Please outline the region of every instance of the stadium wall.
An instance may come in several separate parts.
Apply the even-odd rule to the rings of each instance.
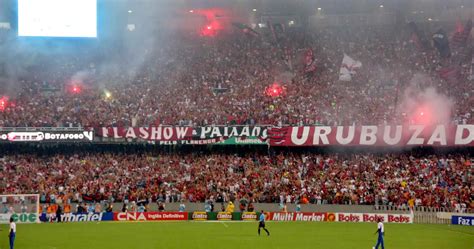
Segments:
[[[380,205],[379,206],[367,205],[347,205],[325,204],[305,204],[301,206],[301,212],[352,212],[365,213],[369,212],[374,213],[405,213],[409,211],[407,207],[384,206]],[[264,210],[270,212],[276,212],[281,211],[280,205],[277,203],[253,203],[255,212],[256,211]],[[448,212],[451,211],[444,208],[424,207],[415,207],[413,211],[420,213],[427,213]],[[204,210],[205,203],[185,203],[186,207],[186,210],[191,212]],[[179,203],[165,203],[166,207],[165,210],[179,210]],[[296,211],[296,204],[287,204],[287,211],[289,212]],[[114,211],[120,211],[122,204],[117,202],[114,206]],[[150,210],[158,210],[157,203],[149,204]],[[214,210],[221,210],[221,203],[215,203]],[[238,207],[239,203],[235,203],[235,211],[240,211]],[[474,210],[468,208],[467,213],[473,213]]]
[[[259,212],[200,212],[119,212],[97,213],[83,213],[79,214],[71,213],[61,215],[61,222],[105,222],[109,221],[124,222],[140,222],[163,221],[257,221],[260,214]],[[408,224],[413,223],[413,216],[410,214],[393,214],[385,213],[381,214],[369,213],[344,213],[322,212],[265,212],[266,220],[276,222],[293,222],[297,221],[312,222],[376,222],[380,219],[388,223],[401,223]],[[57,220],[54,214],[42,214],[39,219],[44,222],[56,222]],[[22,222],[20,219],[18,222]]]
[[[433,224],[446,224],[461,225],[465,225],[474,226],[474,214],[470,213],[462,213],[442,212],[414,212],[414,223]]]
[[[387,211],[383,213],[357,212],[265,212],[267,221],[282,222],[302,221],[309,222],[376,222],[380,219],[387,223],[400,223],[409,224],[414,223],[437,224],[448,224],[470,226],[474,226],[474,214],[450,213],[442,213],[438,212],[428,213],[395,213]],[[72,213],[62,214],[62,222],[97,222],[106,221],[127,222],[168,221],[256,221],[261,212],[202,212],[204,211],[184,212],[169,211],[159,212],[153,211],[151,212],[125,212],[91,213]],[[43,222],[56,222],[55,214],[43,214],[38,217]],[[24,223],[30,223],[36,221],[27,219],[28,215],[18,214],[14,214],[17,222]],[[5,221],[0,220],[0,223],[6,223],[8,214],[4,214]]]
[[[301,205],[301,212],[324,212],[369,213],[407,213],[407,210],[399,210],[387,208],[384,208],[367,205],[327,205],[309,204]],[[255,212],[256,211],[264,210],[266,212],[277,212],[281,211],[279,203],[253,203]],[[200,211],[204,211],[205,203],[185,203],[186,207],[185,211],[191,212]],[[165,203],[165,211],[174,211],[179,210],[180,203]],[[112,209],[116,212],[119,212],[121,210],[123,203],[115,203]],[[296,204],[287,204],[287,212],[292,212],[296,211]],[[149,210],[158,210],[158,205],[155,203],[149,205]],[[214,203],[214,210],[217,211],[221,210],[221,203]],[[239,205],[236,201],[235,206],[235,211],[239,211]]]
[[[359,205],[303,205],[300,212],[295,212],[295,209],[288,208],[288,212],[281,212],[278,204],[256,204],[255,212],[229,212],[219,212],[220,207],[215,207],[215,212],[204,212],[204,203],[187,203],[186,212],[175,212],[178,208],[178,203],[168,203],[166,210],[172,211],[156,212],[157,208],[156,203],[149,206],[150,212],[121,212],[118,207],[122,203],[115,203],[113,212],[103,213],[63,214],[63,222],[113,221],[184,221],[188,220],[225,221],[235,221],[256,220],[259,214],[258,210],[263,210],[267,215],[267,219],[271,221],[298,221],[327,222],[375,222],[378,218],[382,218],[385,222],[392,223],[413,223],[444,224],[465,225],[474,226],[474,214],[441,212],[416,212],[412,213],[406,210],[391,210],[387,208]],[[54,220],[54,214],[50,215],[40,214],[40,220],[46,222]],[[18,213],[18,222],[26,223],[35,221],[24,218]],[[5,214],[5,222],[9,215]]]

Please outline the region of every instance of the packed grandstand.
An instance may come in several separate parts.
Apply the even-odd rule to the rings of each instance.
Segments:
[[[115,52],[113,47],[101,47],[90,54],[59,54],[51,58],[50,54],[36,52],[28,62],[20,65],[25,72],[15,72],[13,79],[9,78],[10,66],[4,65],[5,78],[4,95],[0,115],[0,127],[79,127],[173,125],[303,125],[353,125],[396,124],[419,121],[419,111],[400,107],[413,98],[422,98],[428,93],[425,89],[435,89],[436,98],[446,97],[452,108],[447,115],[450,121],[459,124],[472,124],[474,102],[472,82],[472,42],[456,47],[452,45],[453,55],[443,59],[436,48],[423,48],[419,38],[407,25],[401,26],[337,27],[307,32],[297,28],[278,33],[278,45],[270,38],[250,36],[238,30],[215,37],[182,34],[154,41],[157,46],[135,53],[148,59],[138,69],[127,52]],[[363,64],[353,74],[349,82],[339,80],[344,53]],[[3,47],[8,55],[20,46],[6,36]],[[469,29],[472,25],[458,23],[459,27]],[[427,28],[426,33],[436,32]],[[15,48],[8,52],[9,45]],[[454,22],[449,28],[455,29]]]
[[[268,29],[234,28],[211,35],[179,33],[154,39],[151,46],[138,47],[132,52],[147,59],[137,66],[135,59],[129,59],[131,51],[116,51],[116,46],[100,45],[80,53],[34,53],[18,44],[10,32],[2,31],[0,46],[9,57],[21,56],[19,60],[0,64],[0,75],[3,83],[0,89],[0,127],[9,132],[19,129],[50,128],[76,128],[101,134],[110,128],[177,126],[184,127],[233,126],[291,127],[300,126],[423,125],[442,124],[448,126],[473,124],[474,107],[472,21],[462,20],[445,24],[451,45],[448,57],[444,46],[430,43],[439,26],[417,23],[394,25],[346,27],[329,27],[311,30],[302,27],[284,28],[270,23]],[[157,203],[179,202],[246,203],[244,211],[250,203],[275,203],[373,205],[383,205],[401,208],[432,207],[465,212],[474,210],[473,159],[469,151],[433,152],[416,153],[399,151],[393,152],[346,152],[339,154],[328,149],[324,152],[260,150],[253,153],[249,144],[245,153],[219,153],[218,149],[199,154],[176,146],[165,153],[140,150],[139,146],[132,152],[102,152],[103,142],[95,149],[68,151],[55,147],[47,153],[39,153],[30,147],[6,145],[0,153],[0,194],[37,193],[44,204],[138,202]],[[125,139],[119,142],[144,143]],[[15,140],[9,134],[3,140]]]
[[[328,204],[369,205],[391,206],[401,209],[420,207],[434,207],[448,210],[465,211],[473,208],[472,173],[473,158],[460,155],[441,155],[414,156],[407,154],[390,154],[374,155],[362,153],[347,155],[330,154],[326,155],[314,154],[280,154],[273,156],[258,154],[231,155],[219,154],[146,154],[98,153],[60,154],[46,156],[32,156],[31,154],[4,156],[1,162],[3,169],[0,175],[3,179],[9,179],[0,186],[0,192],[13,194],[30,193],[39,193],[41,203],[87,203],[142,202],[150,203],[191,202],[211,202],[217,204],[232,202],[245,203],[243,210],[247,210],[249,203]]]

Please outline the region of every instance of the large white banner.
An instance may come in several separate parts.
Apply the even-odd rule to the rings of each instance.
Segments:
[[[474,146],[474,125],[436,125],[432,126],[424,125],[388,125],[386,126],[313,126],[291,127],[273,127],[267,132],[271,146],[401,146],[461,146]]]

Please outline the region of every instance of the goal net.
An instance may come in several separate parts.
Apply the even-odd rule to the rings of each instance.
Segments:
[[[40,223],[40,202],[38,194],[20,194],[18,195],[0,195],[0,224],[4,223],[8,223],[11,217],[18,223]]]

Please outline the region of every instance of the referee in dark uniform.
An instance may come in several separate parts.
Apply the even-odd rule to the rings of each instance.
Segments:
[[[260,232],[261,228],[263,228],[267,234],[268,237],[270,234],[270,232],[266,229],[265,224],[265,215],[262,209],[259,219],[258,235],[260,236]]]

